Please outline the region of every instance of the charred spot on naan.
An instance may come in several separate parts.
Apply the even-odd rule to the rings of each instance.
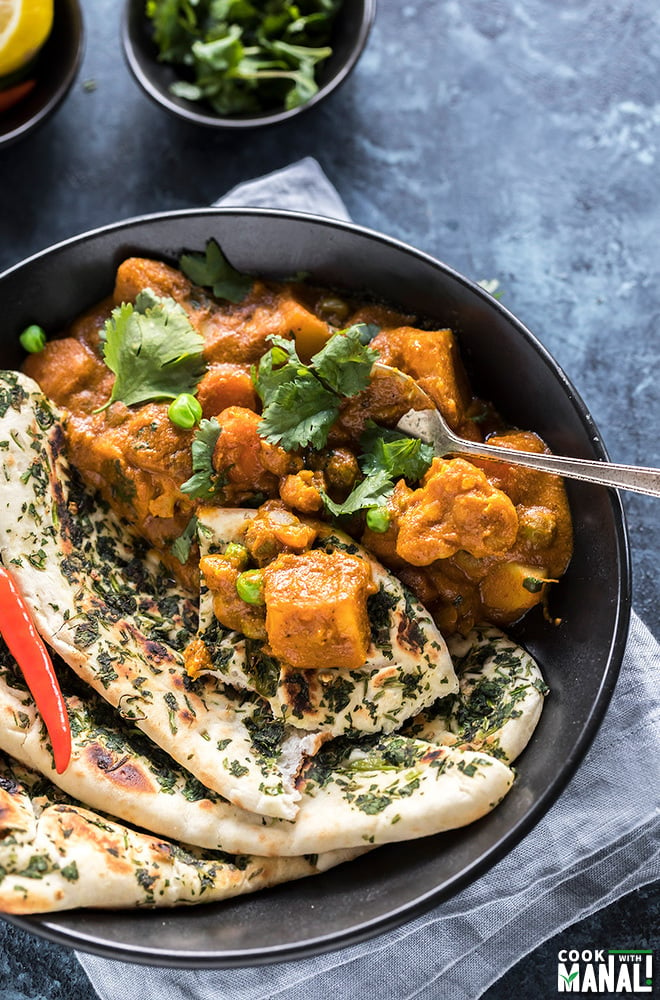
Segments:
[[[118,760],[105,747],[98,743],[93,743],[84,748],[82,756],[87,764],[93,769],[103,772],[104,777],[108,778],[111,787],[115,785],[122,789],[129,789],[133,792],[151,793],[156,786],[154,782],[149,781],[143,770],[135,766],[126,754]]]

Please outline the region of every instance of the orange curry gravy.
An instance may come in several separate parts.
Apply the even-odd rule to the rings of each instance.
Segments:
[[[191,448],[194,432],[177,428],[167,417],[167,401],[130,407],[119,401],[95,414],[109,399],[114,377],[102,359],[100,332],[115,305],[133,300],[144,287],[179,302],[204,340],[207,368],[196,392],[205,418],[216,417],[222,429],[213,456],[213,466],[226,480],[219,503],[230,506],[257,505],[260,500],[278,500],[295,514],[323,518],[322,489],[340,503],[360,479],[359,439],[369,419],[391,428],[412,405],[392,379],[377,376],[361,394],[345,401],[324,450],[289,453],[259,437],[259,404],[249,369],[270,348],[269,336],[294,337],[299,355],[307,361],[335,331],[359,322],[375,323],[381,330],[370,344],[380,352],[380,360],[410,373],[433,399],[456,433],[516,449],[541,452],[549,450],[533,432],[505,429],[491,410],[472,396],[451,331],[418,329],[413,319],[385,307],[360,303],[300,284],[257,281],[240,305],[220,301],[193,284],[179,271],[155,260],[129,259],[119,267],[113,296],[74,322],[64,337],[49,341],[41,353],[28,357],[23,368],[66,413],[69,456],[88,486],[98,492],[154,546],[185,587],[197,587],[198,557],[181,566],[168,548],[184,531],[197,503],[179,489],[192,472]],[[501,463],[460,459],[436,459],[418,485],[399,481],[388,503],[390,523],[384,534],[368,530],[361,515],[348,522],[348,531],[407,584],[432,613],[443,632],[467,632],[476,621],[510,624],[543,599],[547,587],[535,581],[557,580],[565,570],[572,552],[571,518],[561,478]]]

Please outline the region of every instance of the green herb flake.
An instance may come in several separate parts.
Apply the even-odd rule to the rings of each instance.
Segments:
[[[380,795],[373,793],[365,793],[357,796],[355,800],[355,805],[363,812],[368,815],[375,815],[381,812],[389,806],[392,800],[388,795]]]
[[[79,873],[77,865],[75,861],[73,861],[60,869],[61,874],[68,882],[76,882],[79,878]]]

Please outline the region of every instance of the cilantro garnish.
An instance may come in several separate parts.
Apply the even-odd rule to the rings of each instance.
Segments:
[[[268,4],[234,0],[148,0],[146,8],[161,61],[179,66],[184,77],[170,86],[171,93],[188,100],[205,102],[219,115],[256,113],[274,107],[293,108],[307,101],[317,92],[316,67],[333,53],[328,45],[334,17],[343,0],[269,0]]]
[[[365,324],[358,324],[334,335],[307,365],[300,360],[293,341],[278,337],[271,337],[272,346],[253,372],[253,382],[265,406],[258,432],[269,441],[291,451],[310,445],[316,449],[324,448],[331,427],[338,417],[342,400],[357,394],[368,385],[373,364],[379,353],[368,345],[378,328]],[[340,504],[322,492],[322,497],[327,510],[337,518],[381,506],[394,489],[395,480],[403,478],[415,483],[425,474],[433,459],[432,446],[393,430],[379,427],[371,421],[361,439],[360,465],[365,477]]]
[[[271,444],[280,444],[287,452],[310,445],[319,450],[325,445],[331,427],[338,415],[342,399],[356,395],[368,385],[372,366],[379,353],[367,345],[376,329],[366,324],[358,324],[332,336],[307,365],[300,360],[293,342],[280,337],[270,338],[273,346],[262,358],[253,375],[255,387],[264,405],[259,431]]]
[[[233,303],[241,302],[250,291],[253,285],[253,279],[233,268],[224,255],[216,240],[212,239],[207,240],[205,252],[190,252],[180,256],[179,265],[184,274],[196,285],[210,288],[216,297],[225,299]]]
[[[203,499],[210,499],[218,493],[224,484],[224,478],[215,471],[212,461],[214,449],[221,432],[221,428],[216,417],[209,419],[202,419],[191,446],[193,475],[181,485],[181,491],[194,498]]]
[[[362,454],[360,458],[360,465],[363,472],[368,475],[383,469],[392,480],[404,478],[412,482],[418,482],[429,468],[434,458],[433,446],[418,439],[409,437],[398,431],[380,427],[371,421],[361,438]]]
[[[325,445],[330,428],[338,416],[340,397],[323,386],[314,376],[300,376],[279,386],[264,409],[258,432],[271,443],[280,445],[288,452],[309,444],[318,450]]]
[[[130,405],[164,399],[173,399],[183,392],[193,393],[205,369],[202,353],[204,340],[193,328],[185,311],[171,298],[157,296],[148,288],[138,294],[135,304],[124,303],[114,309],[104,328],[104,361],[116,376],[110,398],[101,410],[118,400]]]
[[[348,515],[381,506],[393,491],[396,480],[403,478],[416,483],[428,469],[434,457],[432,446],[393,430],[380,427],[371,421],[361,438],[362,452],[359,461],[365,477],[351,492],[342,504],[337,504],[323,493],[325,507],[336,517]]]
[[[186,563],[189,557],[192,544],[196,539],[197,533],[197,519],[194,515],[188,523],[182,534],[171,544],[170,551],[182,564]]]
[[[375,507],[381,506],[393,490],[394,484],[385,470],[378,470],[365,477],[350,493],[344,502],[340,504],[336,503],[325,493],[321,493],[324,504],[328,511],[336,517],[346,516]]]

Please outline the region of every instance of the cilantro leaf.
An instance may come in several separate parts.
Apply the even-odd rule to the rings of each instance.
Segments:
[[[224,255],[215,239],[208,239],[204,253],[192,252],[180,256],[179,265],[182,271],[194,284],[210,288],[216,297],[225,299],[233,303],[239,303],[248,295],[253,285],[253,279],[233,268]]]
[[[177,0],[147,0],[146,11],[148,18],[152,21],[154,42],[158,45],[161,61],[176,62],[184,59],[195,37],[195,18],[194,14],[185,1]]]
[[[372,365],[379,355],[377,351],[365,345],[365,335],[369,336],[373,328],[364,324],[357,324],[331,337],[324,346],[311,360],[311,364],[318,375],[329,388],[341,395],[347,397],[353,396],[366,387],[369,382]]]
[[[252,0],[147,0],[146,13],[153,29],[153,37],[159,51],[159,60],[180,67],[182,78],[169,86],[172,92],[189,100],[206,102],[219,115],[252,114],[271,108],[293,108],[309,100],[318,90],[317,67],[330,57],[333,20],[343,0],[271,0],[267,3],[257,3]]]
[[[211,499],[221,490],[224,483],[223,477],[215,471],[212,460],[215,447],[221,432],[221,428],[216,418],[202,419],[191,446],[193,475],[181,485],[181,491],[194,498],[201,499]]]
[[[271,443],[280,445],[288,452],[309,444],[318,450],[326,444],[329,430],[339,414],[340,398],[321,384],[316,378],[306,376],[285,382],[276,388],[264,410],[262,419],[259,425],[259,433]]]
[[[400,432],[380,427],[371,421],[361,438],[363,452],[360,458],[360,465],[365,477],[351,492],[342,504],[337,504],[324,494],[322,496],[326,509],[335,516],[342,516],[381,506],[394,489],[395,480],[402,478],[417,482],[429,468],[434,456],[433,447],[416,439],[410,438]]]
[[[293,342],[280,337],[271,338],[273,346],[261,359],[258,367],[253,372],[253,381],[264,405],[258,432],[272,444],[280,444],[287,452],[310,445],[319,450],[326,444],[330,428],[338,416],[342,400],[357,394],[368,384],[372,367],[379,353],[362,342],[373,337],[372,328],[359,324],[333,335],[307,366],[300,360]]]
[[[198,520],[194,515],[188,523],[182,534],[174,540],[170,547],[170,551],[182,564],[186,563],[189,557],[193,542],[196,541]]]
[[[203,339],[193,328],[185,311],[171,298],[155,296],[151,290],[145,289],[138,295],[134,304],[124,303],[114,309],[104,328],[104,361],[116,376],[110,398],[102,410],[118,399],[129,405],[164,399],[173,399],[185,391],[193,394],[205,368],[202,353],[204,344]]]
[[[381,506],[394,489],[394,485],[390,477],[385,470],[381,469],[369,475],[351,491],[345,501],[340,504],[336,503],[326,494],[322,492],[322,499],[327,510],[337,517],[353,514],[374,507]]]
[[[409,437],[398,431],[380,427],[371,421],[361,438],[363,453],[360,458],[360,465],[364,474],[370,474],[381,469],[385,470],[392,480],[403,478],[415,482],[422,478],[433,461],[434,453],[432,446],[417,439]]]
[[[264,403],[268,402],[278,387],[286,382],[293,381],[298,375],[304,375],[307,370],[301,361],[297,353],[294,341],[275,335],[270,338],[273,347],[260,358],[258,366],[252,372],[253,383],[258,394]]]

